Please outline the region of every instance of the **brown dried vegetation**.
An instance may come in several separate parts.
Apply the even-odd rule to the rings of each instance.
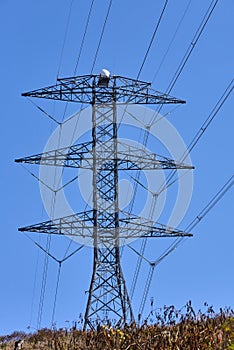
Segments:
[[[42,350],[46,349],[59,350],[128,350],[150,350],[154,349],[165,350],[204,350],[208,349],[225,350],[234,350],[234,312],[229,309],[222,310],[218,313],[214,313],[212,307],[208,307],[207,311],[203,314],[200,310],[196,315],[189,301],[185,308],[185,313],[175,310],[174,306],[167,307],[160,313],[151,312],[150,316],[140,325],[132,324],[120,329],[115,327],[107,326],[99,326],[97,331],[84,331],[80,330],[75,326],[70,329],[42,329],[35,333],[27,334],[19,332],[15,332],[9,336],[0,336],[0,349],[4,349],[9,350],[14,348],[15,341],[21,339],[25,339],[21,349],[30,350]]]

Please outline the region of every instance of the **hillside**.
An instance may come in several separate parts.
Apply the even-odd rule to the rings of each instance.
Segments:
[[[165,307],[161,314],[154,314],[153,312],[145,322],[139,326],[133,325],[125,327],[121,329],[109,326],[100,326],[97,331],[84,331],[77,329],[77,324],[71,329],[53,329],[55,330],[44,329],[40,330],[36,333],[27,334],[20,332],[15,332],[10,335],[0,337],[0,349],[16,349],[15,342],[23,339],[22,349],[29,350],[33,349],[37,350],[42,349],[65,350],[81,350],[85,349],[90,350],[147,350],[153,349],[168,350],[203,350],[207,349],[226,350],[234,350],[234,314],[232,310],[228,309],[222,310],[217,314],[209,307],[206,313],[199,312],[196,315],[189,303],[186,307],[186,312],[183,314],[175,310],[173,306]],[[153,324],[152,317],[156,317]]]

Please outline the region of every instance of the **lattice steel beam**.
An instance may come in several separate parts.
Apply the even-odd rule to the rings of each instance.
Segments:
[[[32,232],[79,237],[86,238],[92,238],[94,235],[94,210],[87,211],[78,213],[64,217],[20,228],[18,230],[22,232]],[[134,215],[129,215],[125,211],[120,211],[119,226],[118,231],[120,238],[128,239],[133,238],[152,237],[156,238],[163,237],[191,237],[192,234],[171,227]],[[111,219],[114,224],[113,213],[104,211],[106,212],[99,213],[99,217],[96,229],[97,235],[101,238],[105,232],[103,242],[108,241],[113,235],[115,231],[115,225],[108,225],[107,223]]]
[[[68,167],[77,168],[81,167],[81,163],[85,156],[87,154],[91,151],[92,147],[92,141],[88,142],[58,149],[34,155],[21,158],[15,160],[15,162],[22,163],[37,164],[53,166],[61,166]]]
[[[103,153],[96,146],[96,152],[98,155],[96,162],[97,167],[102,170],[112,170],[114,159],[117,164],[118,170],[139,170],[182,169],[194,169],[193,166],[177,162],[166,157],[161,156],[142,149],[127,145],[124,150],[117,150],[115,159]],[[15,160],[15,162],[22,163],[37,164],[51,166],[57,166],[74,168],[93,169],[93,153],[91,148],[92,142],[88,142],[84,144],[80,144],[43,153],[21,158]]]
[[[147,104],[166,104],[185,103],[185,101],[154,90],[150,87],[150,83],[140,81],[119,76],[112,76],[109,81],[108,86],[99,85],[99,75],[84,75],[86,76],[81,76],[59,79],[57,84],[47,87],[23,93],[22,96],[42,98],[64,101],[71,102],[75,102],[93,104],[93,93],[95,93],[95,104],[104,104],[112,103],[115,97],[115,102],[122,103]]]

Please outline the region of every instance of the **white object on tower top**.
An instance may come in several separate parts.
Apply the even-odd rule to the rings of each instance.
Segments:
[[[100,73],[100,76],[106,78],[110,78],[110,72],[106,69],[102,69]]]

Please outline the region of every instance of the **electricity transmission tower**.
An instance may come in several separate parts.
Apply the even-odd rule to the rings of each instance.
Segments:
[[[92,201],[93,207],[89,210],[64,217],[21,228],[18,231],[25,231],[72,236],[85,236],[93,241],[93,269],[85,315],[84,328],[92,328],[99,323],[106,323],[110,317],[115,319],[121,325],[134,320],[133,313],[120,262],[120,241],[124,239],[146,237],[176,237],[191,236],[191,234],[145,219],[119,209],[118,178],[119,171],[126,170],[187,169],[193,168],[166,158],[157,156],[146,150],[123,144],[119,148],[118,134],[117,111],[116,107],[118,103],[133,104],[168,104],[185,103],[183,101],[162,93],[153,90],[148,83],[119,76],[111,76],[108,71],[103,70],[100,75],[88,75],[59,79],[56,85],[21,94],[26,96],[86,104],[90,104],[92,108],[92,139],[88,142],[19,159],[15,162],[39,164],[43,165],[91,169],[93,178]]]

